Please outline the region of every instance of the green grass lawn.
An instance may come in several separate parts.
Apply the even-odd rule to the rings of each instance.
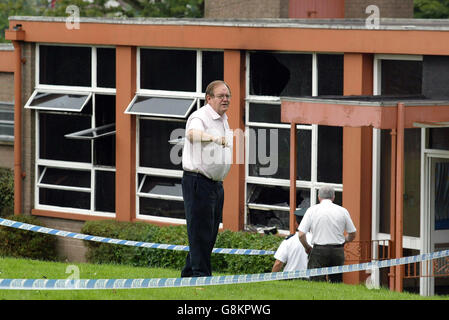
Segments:
[[[413,294],[392,292],[386,289],[370,290],[362,285],[354,285],[319,283],[302,280],[292,280],[290,281],[275,281],[247,284],[239,284],[197,287],[146,289],[100,290],[74,290],[70,291],[60,290],[45,290],[41,291],[25,290],[0,290],[0,299],[15,300],[152,300],[336,300],[400,300],[435,299],[449,299],[449,296],[423,297]],[[50,262],[22,259],[0,258],[0,278],[41,279],[65,279],[70,275],[65,272],[69,263]],[[79,263],[75,265],[80,269],[80,279],[105,279],[156,278],[179,277],[180,271],[176,270],[134,267],[119,265],[99,265]]]

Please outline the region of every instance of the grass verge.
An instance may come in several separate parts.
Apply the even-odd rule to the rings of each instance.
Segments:
[[[274,281],[257,283],[194,287],[174,288],[143,289],[105,290],[78,290],[66,291],[46,290],[42,291],[22,290],[0,290],[0,299],[13,300],[414,300],[449,299],[449,296],[422,297],[416,294],[392,292],[386,289],[370,290],[362,285],[354,285],[319,283],[302,280],[292,280],[290,281]],[[69,275],[66,271],[70,263],[48,262],[24,259],[6,258],[0,258],[0,278],[41,279],[66,279]],[[179,277],[180,270],[135,267],[120,265],[100,265],[79,263],[75,265],[80,269],[80,278],[85,279],[161,278],[174,277]]]

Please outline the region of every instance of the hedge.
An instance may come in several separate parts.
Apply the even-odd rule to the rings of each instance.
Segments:
[[[181,269],[184,265],[187,252],[181,251],[142,248],[88,241],[84,241],[87,249],[86,259],[92,263],[113,263],[140,266]],[[138,241],[180,245],[188,245],[186,225],[176,226],[160,227],[141,222],[120,222],[107,220],[109,221],[89,221],[84,224],[81,232],[87,234],[120,239]],[[237,274],[244,274],[270,272],[274,261],[273,256],[251,256],[220,254],[212,254],[212,268],[214,272],[219,272]],[[276,250],[282,240],[280,236],[243,232],[234,232],[227,230],[219,233],[215,247],[226,248],[241,248],[267,250]]]
[[[27,258],[41,260],[57,261],[58,259],[56,248],[56,244],[57,238],[53,235],[39,233],[7,227],[0,226],[0,256]],[[43,226],[41,222],[34,217],[30,216],[8,216],[6,219],[17,221],[25,223]]]
[[[13,214],[14,200],[14,177],[13,173],[10,169],[0,168],[0,217],[2,217]]]

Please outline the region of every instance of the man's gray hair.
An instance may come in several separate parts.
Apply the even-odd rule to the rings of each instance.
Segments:
[[[319,198],[324,199],[328,199],[333,200],[335,196],[335,191],[333,187],[329,186],[324,186],[320,188],[318,194]]]

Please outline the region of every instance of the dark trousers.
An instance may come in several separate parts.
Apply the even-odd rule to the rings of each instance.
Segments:
[[[189,251],[186,258],[186,263],[181,273],[181,277],[193,277],[212,276],[211,259],[211,253],[215,243],[220,223],[222,219],[222,212],[224,200],[224,192],[222,182],[216,182],[196,173],[184,172],[182,182],[182,186],[189,244]]]
[[[308,263],[308,269],[312,269],[326,267],[330,267],[344,265],[345,258],[344,253],[344,247],[323,246],[315,245],[311,251]],[[329,281],[334,283],[338,283],[343,281],[342,277],[342,273],[334,274],[328,275]],[[314,281],[326,281],[326,276],[314,276],[309,278]]]

